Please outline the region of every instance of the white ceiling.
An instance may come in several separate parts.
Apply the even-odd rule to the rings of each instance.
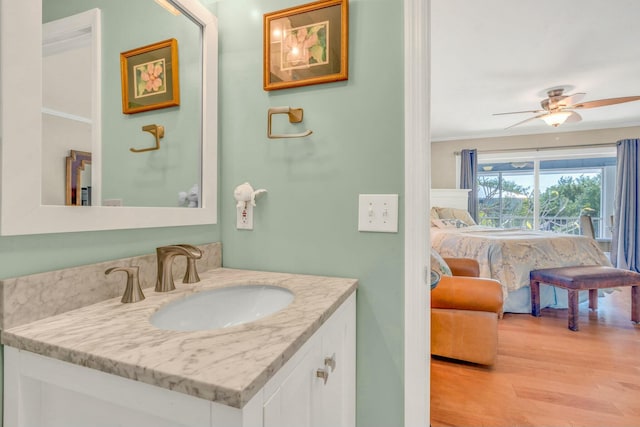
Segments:
[[[492,113],[540,109],[540,101],[545,98],[547,89],[560,86],[570,87],[565,93],[585,92],[584,101],[615,97],[640,95],[640,0],[431,0],[431,65],[432,69],[431,92],[431,135],[433,141],[551,132],[572,131],[640,125],[640,101],[598,108],[578,110],[583,120],[577,123],[567,123],[557,128],[550,127],[541,120],[535,120],[508,130],[503,129],[535,114],[531,113],[497,116]]]

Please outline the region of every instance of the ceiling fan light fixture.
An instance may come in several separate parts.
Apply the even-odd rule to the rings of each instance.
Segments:
[[[539,118],[545,121],[546,124],[550,126],[557,127],[565,122],[571,114],[571,112],[565,111],[558,111],[545,115]]]
[[[556,87],[546,91],[548,98],[542,100],[540,103],[542,110],[537,110],[515,111],[500,113],[494,113],[494,115],[519,114],[522,113],[533,113],[537,115],[523,120],[505,128],[505,130],[524,124],[537,119],[542,119],[550,126],[557,127],[568,121],[572,123],[583,121],[581,115],[573,110],[578,110],[594,108],[613,105],[630,102],[640,101],[640,96],[629,96],[603,99],[581,102],[582,98],[586,95],[583,92],[566,95],[563,94],[567,87]]]

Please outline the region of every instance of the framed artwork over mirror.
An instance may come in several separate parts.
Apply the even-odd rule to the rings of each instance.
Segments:
[[[167,40],[120,53],[122,92],[122,105],[124,114],[130,114],[180,105],[178,47],[177,40],[172,38]]]
[[[348,0],[323,0],[270,13],[264,14],[263,25],[264,36],[263,63],[263,86],[266,91],[339,81],[348,79]]]

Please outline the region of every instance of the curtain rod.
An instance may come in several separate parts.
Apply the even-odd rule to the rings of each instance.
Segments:
[[[482,150],[477,150],[477,153],[485,153],[489,154],[498,153],[510,152],[529,151],[538,151],[557,150],[561,149],[582,148],[614,147],[617,146],[616,142],[612,143],[590,144],[559,146],[538,147],[534,148],[518,148],[504,149]],[[461,155],[461,151],[455,151],[454,155],[458,156]]]

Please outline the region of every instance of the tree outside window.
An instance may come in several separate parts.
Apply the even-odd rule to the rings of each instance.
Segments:
[[[538,229],[563,233],[580,234],[579,217],[585,214],[591,216],[596,230],[596,235],[600,235],[599,229],[602,225],[603,175],[603,167],[572,169],[544,168],[543,161],[539,172],[540,180],[540,193],[538,201]],[[513,227],[535,229],[534,206],[535,199],[534,186],[534,166],[532,162],[525,167],[515,168],[513,163],[493,164],[489,166],[480,164],[478,174],[479,224],[494,227],[508,228]]]

